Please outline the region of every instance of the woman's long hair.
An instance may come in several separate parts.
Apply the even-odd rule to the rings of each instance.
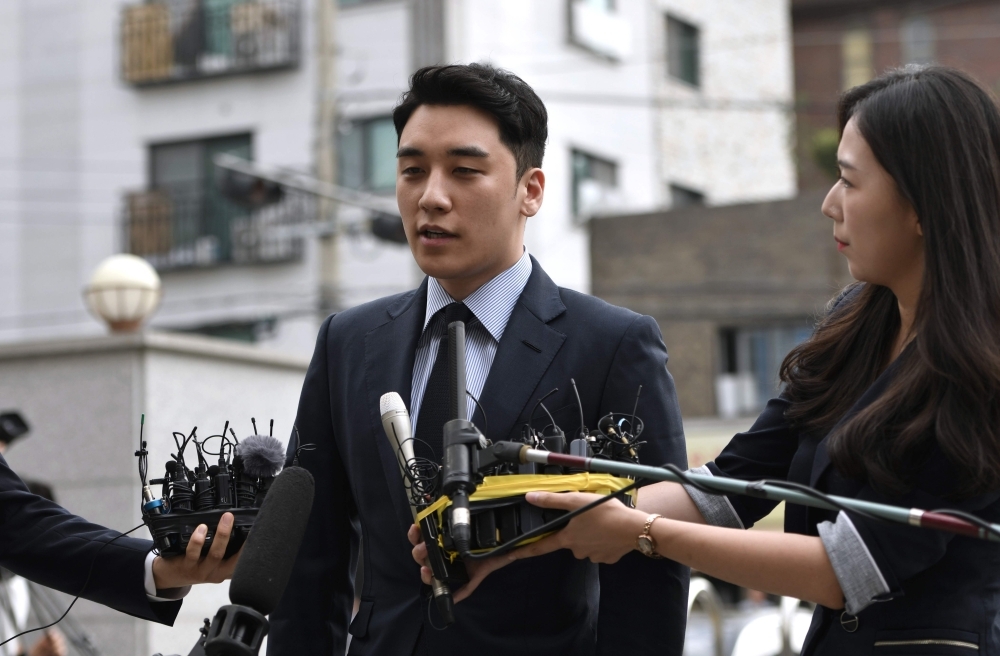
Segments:
[[[878,160],[918,215],[924,236],[925,270],[913,327],[913,338],[889,387],[875,402],[836,428],[827,445],[832,462],[844,475],[865,480],[888,493],[900,493],[914,486],[914,476],[937,445],[959,474],[960,482],[951,496],[964,497],[1000,487],[1000,113],[993,98],[965,74],[946,67],[908,67],[893,71],[843,94],[838,111],[841,133],[851,117]],[[785,416],[800,429],[821,434],[831,430],[886,367],[900,326],[897,301],[890,289],[869,283],[846,298],[818,327],[813,337],[786,356],[780,374],[792,403]]]

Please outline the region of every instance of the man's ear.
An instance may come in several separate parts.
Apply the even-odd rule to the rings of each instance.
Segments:
[[[526,217],[534,216],[540,209],[543,201],[545,182],[545,175],[541,168],[531,168],[523,174],[519,183],[518,191],[524,190],[524,194],[520,206],[520,214]]]

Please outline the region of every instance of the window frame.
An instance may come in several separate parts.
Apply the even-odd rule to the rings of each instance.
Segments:
[[[596,180],[600,182],[599,178],[590,175],[583,177],[578,173],[577,162],[578,157],[586,158],[589,167],[595,162],[610,167],[613,180],[609,188],[619,190],[620,179],[619,170],[620,166],[618,162],[598,155],[579,147],[571,147],[570,151],[571,209],[572,215],[577,223],[582,223],[589,217],[581,213],[579,187],[581,182],[588,180]]]
[[[698,24],[684,19],[670,12],[664,13],[665,58],[667,78],[671,81],[681,83],[691,88],[700,90],[703,85],[702,60],[702,29]],[[685,78],[684,63],[676,63],[678,57],[684,54],[682,50],[687,44],[674,44],[674,37],[678,33],[688,29],[693,35],[693,62],[688,63],[691,67],[691,79]],[[689,46],[688,51],[692,50]]]
[[[361,130],[361,151],[360,166],[362,173],[360,186],[355,186],[345,182],[343,160],[340,154],[343,140],[346,135],[338,130],[337,134],[337,178],[338,184],[347,188],[361,190],[379,194],[395,193],[395,177],[392,186],[373,187],[373,149],[372,126],[381,123],[388,123],[395,135],[395,128],[390,114],[371,115],[345,119],[352,126],[350,131]],[[395,161],[395,149],[392,154],[393,161]]]

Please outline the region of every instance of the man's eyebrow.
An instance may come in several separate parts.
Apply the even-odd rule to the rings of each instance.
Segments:
[[[842,159],[838,159],[837,162],[838,166],[843,169],[854,170],[858,169],[848,161]]]
[[[423,156],[424,152],[417,148],[408,146],[406,147],[402,147],[397,151],[396,158],[409,157],[416,157]]]
[[[489,153],[477,146],[471,145],[469,146],[465,146],[449,149],[447,152],[448,155],[454,157],[476,157],[485,158],[489,157]]]

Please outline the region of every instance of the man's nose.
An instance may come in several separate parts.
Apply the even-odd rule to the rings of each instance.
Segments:
[[[435,212],[442,213],[450,211],[451,207],[450,197],[448,193],[446,181],[443,172],[432,170],[428,176],[426,185],[421,196],[419,203],[420,208],[427,212]]]

